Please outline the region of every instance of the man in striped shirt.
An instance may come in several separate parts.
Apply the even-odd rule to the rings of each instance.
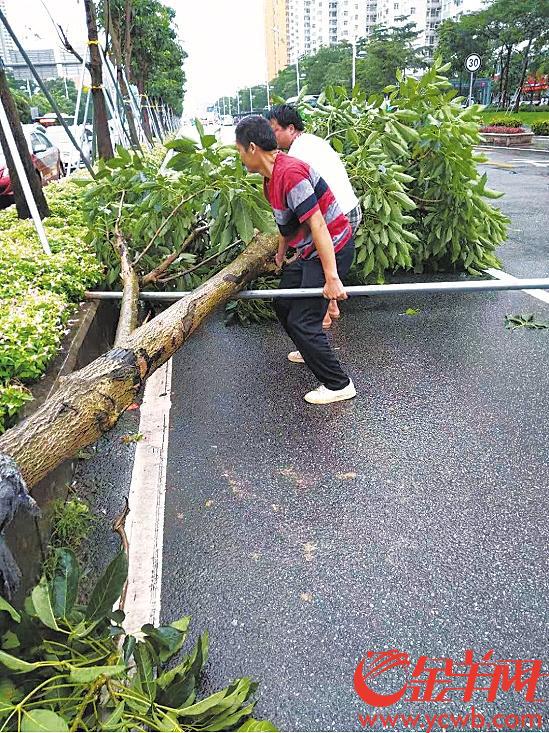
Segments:
[[[356,395],[353,382],[341,367],[322,328],[322,321],[327,311],[329,299],[342,300],[347,298],[340,277],[345,277],[351,266],[354,254],[354,244],[350,225],[325,181],[306,163],[277,150],[276,138],[268,121],[263,117],[252,115],[243,119],[236,128],[236,144],[242,161],[249,172],[260,173],[264,178],[264,193],[273,210],[284,244],[296,250],[296,259],[284,268],[280,288],[300,288],[323,287],[324,297],[277,299],[274,306],[278,318],[299,350],[290,353],[287,358],[293,362],[306,363],[321,385],[305,395],[305,401],[316,404],[323,404],[350,399]],[[279,264],[282,253],[280,249],[276,259]]]

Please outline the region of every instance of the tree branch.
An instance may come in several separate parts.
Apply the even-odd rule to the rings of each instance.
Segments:
[[[161,263],[155,268],[141,278],[141,285],[144,286],[156,282],[163,273],[174,263],[186,249],[200,234],[209,229],[208,224],[194,229],[184,241],[178,251],[171,254]]]
[[[165,283],[192,273],[212,261],[218,259],[221,255],[239,245],[243,242],[238,240],[215,254],[197,264],[192,267],[169,276],[169,277],[159,279],[159,282]]]
[[[135,267],[141,258],[147,253],[154,243],[162,230],[166,225],[181,208],[185,204],[200,194],[207,190],[207,187],[199,191],[192,194],[178,203],[156,231],[152,238],[146,246],[133,262],[133,266]]]

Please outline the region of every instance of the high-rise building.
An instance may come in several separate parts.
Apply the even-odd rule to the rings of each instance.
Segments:
[[[268,79],[273,79],[288,63],[287,28],[287,0],[265,0],[264,15],[265,42],[266,48]]]
[[[267,6],[285,5],[286,19],[286,28],[287,64],[294,64],[298,56],[312,54],[324,45],[329,45],[344,41],[352,42],[357,39],[369,36],[374,26],[381,25],[389,27],[414,22],[419,33],[416,45],[427,48],[431,53],[436,43],[436,31],[441,22],[448,18],[459,18],[463,14],[479,10],[483,4],[483,0],[287,0],[283,3],[276,0],[266,0]],[[269,39],[271,20],[266,25],[266,34]]]
[[[5,64],[7,64],[11,59],[11,55],[15,50],[15,45],[11,37],[2,23],[0,21],[0,54]],[[6,0],[0,0],[0,8],[7,18]]]

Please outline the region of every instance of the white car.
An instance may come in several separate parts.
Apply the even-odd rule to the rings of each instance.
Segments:
[[[48,126],[47,134],[48,138],[58,147],[61,153],[61,161],[66,172],[84,165],[79,152],[74,146],[63,126]],[[87,159],[90,160],[93,134],[89,126],[79,125],[75,128],[70,126],[71,131],[82,149]]]

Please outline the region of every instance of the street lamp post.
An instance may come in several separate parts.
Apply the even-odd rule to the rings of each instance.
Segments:
[[[270,106],[270,87],[268,79],[267,79],[266,83],[267,99],[267,108],[271,107]]]
[[[296,72],[297,92],[297,96],[299,96],[300,92],[300,78],[299,65],[299,61],[298,52],[296,55]]]
[[[253,88],[249,87],[249,94],[250,108],[250,112],[253,112],[253,108],[252,93],[252,89]]]
[[[237,112],[239,116],[240,114],[240,103],[239,90],[237,90]]]

